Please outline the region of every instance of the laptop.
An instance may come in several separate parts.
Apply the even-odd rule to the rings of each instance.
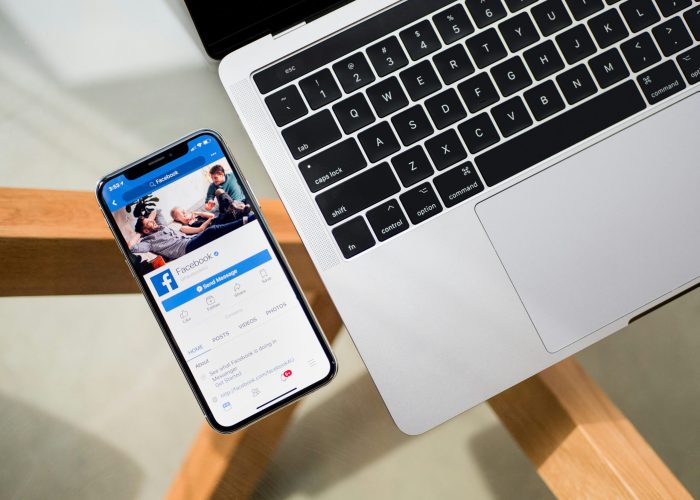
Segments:
[[[232,4],[191,0],[187,4],[208,54],[218,59],[221,80],[397,426],[408,435],[422,433],[626,326],[630,321],[700,283],[700,152],[700,2],[689,0],[386,0],[262,2],[253,10],[241,10]]]

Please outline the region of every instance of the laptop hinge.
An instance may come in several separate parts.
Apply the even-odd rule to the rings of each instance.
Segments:
[[[291,32],[305,25],[307,21],[302,21],[302,22],[277,33],[272,33],[272,37],[275,39],[279,38],[286,35]]]

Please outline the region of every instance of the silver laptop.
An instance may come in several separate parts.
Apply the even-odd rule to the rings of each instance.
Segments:
[[[221,60],[220,78],[399,429],[410,434],[422,433],[627,325],[633,318],[700,283],[700,93],[700,3],[687,0],[412,0],[358,0],[348,1],[263,2],[251,16],[202,2],[189,8],[208,52]]]

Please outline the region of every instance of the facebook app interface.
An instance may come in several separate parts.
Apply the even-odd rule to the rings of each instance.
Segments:
[[[331,370],[330,362],[267,239],[240,181],[232,170],[214,136],[202,135],[190,142],[186,155],[135,180],[119,176],[103,187],[102,194],[130,250],[129,255],[135,268],[143,277],[217,422],[223,426],[231,426],[327,377]]]

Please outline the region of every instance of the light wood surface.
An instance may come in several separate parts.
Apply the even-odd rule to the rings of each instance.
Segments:
[[[562,498],[691,498],[689,494],[630,422],[572,357],[526,380],[489,400],[489,404],[535,466],[539,474],[555,496]]]
[[[634,427],[572,358],[550,368],[491,399],[489,403],[554,494],[563,498],[690,498],[688,493]],[[0,188],[0,254],[13,264],[4,271],[0,283],[0,296],[118,293],[132,293],[137,289],[102,217],[92,193]],[[204,423],[168,494],[169,499],[246,498],[253,493],[294,410],[293,405],[234,435],[218,435]],[[333,337],[340,327],[340,319],[282,205],[277,201],[262,200],[261,206],[326,334]]]
[[[138,289],[100,211],[94,194],[88,192],[0,188],[0,255],[14,265],[6,266],[0,279],[0,296],[66,295],[81,294],[137,293]],[[322,288],[321,280],[280,202],[275,200],[261,200],[261,207],[268,220],[274,223],[273,231],[288,260],[294,262],[296,275],[302,289],[311,290]]]

